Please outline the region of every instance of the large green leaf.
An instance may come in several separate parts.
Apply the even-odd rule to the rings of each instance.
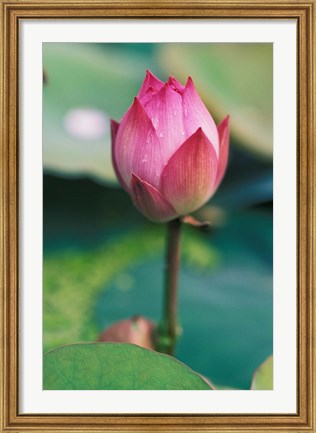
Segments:
[[[78,43],[44,43],[43,48],[43,65],[48,78],[43,91],[43,162],[45,171],[66,175],[78,176],[87,175],[100,181],[116,183],[111,161],[110,119],[112,117],[119,121],[132,102],[134,97],[137,93],[144,76],[146,68],[151,67],[155,71],[155,65],[151,53],[143,50],[135,50],[131,53],[127,48],[130,44],[100,44]],[[104,121],[96,119],[97,125],[102,122],[103,133],[91,138],[74,134],[71,129],[81,128],[85,120],[83,115],[73,117],[74,128],[67,128],[67,120],[77,112],[76,110],[89,110],[85,113],[91,113],[93,125],[95,109]]]
[[[169,74],[173,74],[184,82],[190,74],[193,79],[199,93],[218,122],[229,113],[230,117],[232,135],[237,138],[240,144],[255,153],[270,159],[272,158],[273,142],[273,45],[266,43],[205,43],[203,44],[160,44],[160,51],[161,64]]]
[[[249,389],[253,372],[260,362],[272,352],[272,219],[267,215],[257,212],[246,214],[235,214],[226,220],[222,227],[214,229],[212,233],[203,233],[188,244],[186,237],[182,241],[183,250],[179,288],[179,307],[180,321],[183,331],[178,343],[176,356],[192,368],[217,383],[231,387]],[[161,314],[163,279],[163,254],[161,249],[155,254],[140,256],[132,263],[124,268],[105,284],[95,302],[94,318],[101,328],[106,327],[130,313],[139,314],[158,320]],[[140,252],[142,235],[139,233],[138,244]],[[185,234],[191,234],[192,230],[184,228]],[[187,249],[191,254],[187,259]],[[206,251],[213,252],[207,256]]]
[[[251,389],[256,390],[272,390],[273,388],[273,356],[271,356],[265,360],[258,368],[255,372],[253,376],[252,384],[251,385]]]
[[[106,343],[93,343],[91,344],[76,344],[62,347],[52,350],[44,355],[44,389],[49,390],[211,390],[210,386],[198,375],[189,368],[172,357],[165,355],[130,344]]]

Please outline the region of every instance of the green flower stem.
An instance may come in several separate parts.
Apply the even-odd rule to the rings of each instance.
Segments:
[[[163,322],[160,324],[158,332],[158,349],[162,352],[170,355],[174,354],[178,333],[178,320],[177,316],[178,306],[178,280],[180,260],[181,228],[181,219],[177,219],[169,222],[167,225],[166,266],[165,271],[165,285],[163,309]]]

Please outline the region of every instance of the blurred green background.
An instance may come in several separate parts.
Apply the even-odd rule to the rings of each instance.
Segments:
[[[227,113],[231,115],[231,150],[228,170],[221,187],[209,203],[196,213],[197,217],[210,220],[212,224],[210,231],[184,226],[179,308],[182,333],[176,355],[184,363],[223,387],[249,389],[253,372],[273,351],[272,326],[273,305],[272,300],[273,185],[272,178],[272,44],[117,44],[43,43],[43,62],[45,81],[43,93],[44,232],[44,351],[63,344],[96,340],[102,330],[115,321],[139,314],[158,321],[161,315],[164,257],[164,225],[150,223],[134,208],[129,197],[117,184],[111,163],[109,118],[119,121],[132,102],[139,89],[147,68],[164,81],[171,74],[184,83],[190,74],[201,96],[218,124]]]

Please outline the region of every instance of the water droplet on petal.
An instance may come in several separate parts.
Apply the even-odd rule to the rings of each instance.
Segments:
[[[161,138],[164,136],[163,132],[160,132],[159,135],[160,139]]]
[[[159,121],[157,117],[152,117],[154,118],[151,118],[153,126],[156,128],[158,125]]]
[[[146,142],[147,145],[150,144],[152,135],[150,133],[147,135]]]
[[[175,117],[177,114],[177,110],[173,110],[175,111],[173,113]]]

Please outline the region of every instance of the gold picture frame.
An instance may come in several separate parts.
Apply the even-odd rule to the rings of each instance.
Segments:
[[[252,0],[248,1],[230,0],[173,1],[169,0],[153,2],[138,0],[120,2],[113,0],[95,0],[91,1],[69,0],[1,0],[1,170],[0,193],[1,207],[1,242],[0,246],[1,268],[1,407],[0,412],[1,432],[93,432],[143,431],[152,432],[234,432],[316,432],[316,378],[315,369],[316,343],[315,276],[313,267],[315,260],[315,191],[316,173],[315,144],[316,78],[315,72],[316,32],[316,0],[299,1],[273,0]],[[298,271],[297,286],[297,414],[199,415],[141,415],[137,414],[123,415],[72,415],[44,414],[32,415],[19,413],[19,228],[20,221],[19,204],[19,30],[21,19],[58,19],[62,18],[80,19],[91,18],[131,18],[154,19],[164,18],[271,19],[296,19],[298,28],[297,51],[297,106],[298,110],[297,159],[297,267]]]

